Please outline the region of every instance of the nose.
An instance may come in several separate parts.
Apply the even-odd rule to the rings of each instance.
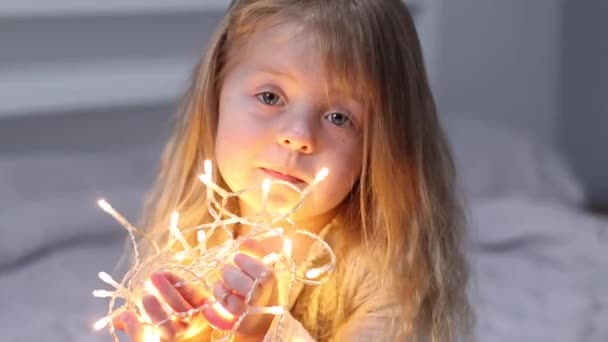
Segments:
[[[286,148],[299,153],[309,154],[313,152],[315,147],[314,134],[314,129],[312,124],[303,119],[298,120],[294,120],[284,125],[277,136],[277,143]]]

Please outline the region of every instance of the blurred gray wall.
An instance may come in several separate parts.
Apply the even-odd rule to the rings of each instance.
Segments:
[[[560,144],[574,165],[578,174],[586,180],[594,204],[608,211],[608,1],[580,0],[567,0],[564,13],[562,67],[560,99],[561,110],[558,122],[558,130]]]
[[[580,0],[451,0],[442,2],[441,16],[437,23],[439,32],[434,53],[434,86],[439,108],[443,115],[463,113],[494,119],[527,131],[542,141],[557,145],[573,166],[575,172],[583,181],[590,196],[590,205],[608,211],[608,78],[608,1]]]
[[[449,0],[442,2],[443,7],[441,11],[438,60],[438,79],[435,87],[439,107],[443,113],[464,113],[487,117],[527,130],[543,141],[552,141],[555,137],[556,121],[559,107],[558,94],[561,46],[560,29],[563,0]]]
[[[75,153],[113,149],[135,144],[156,144],[160,147],[168,132],[177,97],[185,89],[187,76],[221,15],[221,10],[205,11],[173,10],[144,13],[137,12],[73,15],[2,16],[0,11],[0,156],[54,152]],[[597,202],[608,203],[608,159],[604,149],[608,144],[601,127],[608,127],[608,114],[606,108],[607,70],[601,66],[608,58],[606,43],[606,1],[575,0],[419,0],[416,5],[428,66],[441,113],[467,113],[498,120],[528,131],[541,140],[559,144],[573,163]],[[63,70],[79,67],[83,70],[111,70],[113,63],[121,67],[116,83],[135,81],[147,75],[165,74],[167,82],[139,81],[122,93],[90,102],[76,89],[69,88],[67,102],[51,103],[56,94],[66,95],[60,76],[56,85],[41,93],[31,93],[20,88],[21,75],[25,74],[28,87],[44,81],[44,75],[57,67]],[[14,112],[6,112],[6,108],[15,108]],[[130,67],[135,70],[130,78]]]
[[[0,11],[0,157],[52,153],[70,154],[112,150],[142,144],[154,144],[159,147],[168,134],[178,96],[186,89],[188,76],[220,17],[220,11],[174,11],[143,13],[132,12],[96,14],[57,13],[37,15],[2,16]],[[102,92],[112,94],[105,97],[96,90],[96,76],[104,81]],[[164,77],[144,77],[164,73]],[[117,88],[126,94],[116,93],[113,88]],[[133,81],[127,88],[123,83]],[[77,68],[83,73],[71,72]]]

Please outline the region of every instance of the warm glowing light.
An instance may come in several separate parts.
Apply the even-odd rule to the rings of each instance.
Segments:
[[[108,298],[113,296],[114,294],[115,293],[110,291],[99,289],[93,291],[93,296],[99,298]]]
[[[170,230],[171,228],[173,233],[176,229],[178,233],[177,227],[179,219],[179,213],[175,211],[173,211],[170,220]]]
[[[145,328],[144,326],[144,342],[160,342],[160,335],[154,328],[150,326],[146,326]]]
[[[118,289],[120,286],[110,275],[103,271],[98,273],[99,278],[106,283]]]
[[[100,330],[108,325],[110,321],[110,318],[108,317],[103,317],[94,323],[93,328],[95,330]]]
[[[99,278],[113,287],[112,291],[104,290],[93,290],[94,297],[111,298],[107,316],[93,324],[96,331],[112,323],[113,317],[127,310],[135,310],[145,327],[144,342],[160,342],[159,330],[150,320],[142,306],[142,297],[149,294],[157,297],[169,320],[178,322],[200,313],[209,317],[204,326],[220,330],[231,330],[227,340],[231,340],[244,318],[250,314],[263,314],[282,315],[289,309],[283,306],[258,307],[253,305],[247,305],[243,313],[237,316],[228,311],[219,301],[211,302],[185,312],[177,312],[166,303],[150,279],[152,272],[169,271],[182,279],[178,284],[197,283],[207,298],[212,298],[213,284],[220,280],[218,275],[223,266],[231,263],[236,253],[253,254],[242,248],[243,241],[250,238],[259,241],[270,238],[278,238],[282,244],[282,251],[276,251],[264,257],[252,256],[261,260],[274,271],[289,273],[291,285],[296,281],[308,285],[319,285],[328,279],[318,276],[329,273],[335,268],[336,257],[330,246],[318,235],[298,227],[292,219],[314,187],[328,176],[328,168],[322,168],[315,176],[314,181],[302,190],[288,182],[272,179],[264,179],[262,184],[234,192],[226,191],[213,182],[213,166],[210,160],[204,160],[204,172],[199,177],[206,187],[206,198],[205,205],[211,219],[197,226],[186,226],[186,221],[177,211],[171,214],[167,228],[168,234],[161,239],[135,227],[103,198],[98,200],[99,207],[117,220],[128,232],[134,251],[134,265],[118,283],[105,272],[99,272]],[[299,273],[303,265],[293,258],[293,238],[297,235],[308,236],[329,255],[331,260],[324,266]],[[300,200],[292,207],[279,210],[265,210],[271,188],[276,184],[285,185],[300,193]],[[228,204],[231,199],[240,196],[252,190],[262,198],[262,211],[251,216],[242,216],[231,211]],[[138,253],[142,243],[149,243],[156,253],[142,259]],[[235,238],[235,228],[239,225],[248,227],[244,234]],[[191,245],[185,237],[195,233],[197,241]],[[279,298],[281,303],[289,303],[289,293],[285,292],[285,298]],[[200,329],[189,329],[187,333],[193,337]],[[114,329],[110,329],[113,339],[118,340]],[[124,302],[123,306],[117,308],[116,303]]]
[[[306,273],[306,277],[310,279],[315,279],[319,277],[323,272],[324,270],[321,268],[311,268],[313,269],[309,269]]]
[[[144,287],[146,291],[150,294],[155,296],[156,297],[160,297],[160,295],[158,291],[150,279],[147,279],[144,284]]]
[[[210,184],[211,182],[212,184],[213,179],[212,170],[212,164],[210,160],[205,160],[204,163],[204,168],[205,176]],[[205,183],[207,186],[207,198],[211,198],[213,195],[213,190],[211,186],[209,186],[209,184]]]
[[[271,306],[273,307],[268,307],[261,309],[263,310],[258,310],[261,312],[274,315],[280,315],[284,313],[285,313],[285,309],[283,307],[277,306]]]
[[[264,205],[267,201],[269,191],[272,183],[271,180],[266,178],[267,179],[264,179],[261,186],[262,190],[262,202]]]
[[[234,315],[227,310],[220,302],[216,302],[212,305],[215,311],[219,316],[226,321],[230,321],[234,319]]]
[[[328,168],[324,167],[316,174],[314,182],[317,183],[322,181],[328,176],[329,172]]]
[[[187,259],[187,253],[185,253],[182,251],[183,252],[178,252],[174,255],[174,259],[181,262]]]
[[[285,254],[288,258],[290,258],[292,253],[292,242],[289,238],[285,238],[283,242],[283,250]]]
[[[205,160],[204,163],[204,171],[207,176],[208,174],[208,176],[211,181],[212,177],[212,162],[209,160]]]
[[[183,241],[183,237],[178,227],[179,215],[179,213],[174,211],[171,215],[170,222],[169,226],[170,232],[173,236],[183,244],[182,239]]]
[[[110,213],[114,211],[110,204],[104,199],[99,199],[97,202],[99,207],[106,212]]]
[[[174,211],[171,216],[170,221],[169,228],[170,232],[175,239],[179,242],[184,250],[187,251],[192,250],[189,244],[184,237],[178,226],[179,218],[180,217],[178,212]],[[186,257],[183,253],[178,253],[174,258],[179,261],[183,261]]]
[[[280,255],[276,253],[271,253],[262,258],[262,262],[267,265],[269,265],[273,263],[275,263],[280,260]]]
[[[199,244],[204,246],[206,243],[206,235],[205,231],[201,230],[200,229],[197,233],[197,240]]]

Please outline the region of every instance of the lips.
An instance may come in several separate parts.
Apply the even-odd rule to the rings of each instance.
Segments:
[[[264,173],[273,178],[279,180],[285,181],[294,184],[299,184],[306,183],[305,181],[297,177],[278,171],[270,169],[264,168],[260,168]]]

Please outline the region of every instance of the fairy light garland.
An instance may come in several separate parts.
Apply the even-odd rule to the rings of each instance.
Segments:
[[[155,295],[168,315],[167,320],[185,321],[201,312],[214,330],[212,338],[218,341],[231,341],[245,317],[255,314],[281,315],[286,313],[291,290],[296,282],[311,285],[319,285],[325,281],[336,266],[336,256],[328,244],[318,235],[299,228],[290,218],[300,207],[315,186],[326,178],[328,171],[325,167],[317,173],[313,182],[302,190],[287,181],[264,179],[263,184],[235,192],[228,192],[213,182],[212,165],[208,159],[204,163],[204,172],[199,178],[206,187],[207,209],[214,221],[189,228],[179,227],[179,212],[171,214],[167,244],[159,246],[144,232],[134,226],[104,199],[97,201],[100,208],[109,214],[127,230],[134,252],[135,261],[131,269],[125,274],[120,282],[115,280],[106,272],[99,272],[98,276],[103,282],[112,287],[112,290],[99,289],[92,292],[96,298],[109,298],[108,314],[96,322],[93,327],[97,330],[107,327],[114,341],[119,341],[112,320],[127,310],[134,311],[144,325],[145,342],[160,342],[159,328],[166,320],[153,325],[143,309],[142,298],[149,293]],[[262,240],[271,237],[282,238],[282,250],[265,256],[262,261],[276,273],[287,272],[289,280],[286,291],[280,301],[282,305],[263,307],[251,305],[252,294],[262,279],[255,279],[254,284],[245,299],[245,312],[236,318],[221,305],[223,298],[213,298],[213,284],[221,279],[221,269],[239,252],[241,244],[248,239]],[[207,294],[208,300],[202,305],[185,312],[176,312],[158,295],[150,280],[150,274],[167,270],[183,279],[176,287],[194,283]],[[290,237],[301,235],[313,240],[318,248],[329,256],[329,260],[325,265],[310,267],[307,263],[296,261],[292,256],[293,243]],[[229,211],[226,206],[229,199],[256,190],[262,191],[261,212],[249,217],[241,217]],[[289,187],[300,195],[299,201],[289,210],[280,213],[267,210],[268,195],[273,185],[281,185]],[[140,244],[145,241],[152,244],[155,252],[143,261],[140,256]],[[226,240],[219,244],[208,247],[208,240],[219,229],[226,233]],[[230,226],[241,225],[251,228],[249,233],[234,239]],[[195,232],[197,239],[197,245],[190,245],[184,235]],[[222,324],[215,324],[209,320],[210,313],[216,313]],[[203,328],[186,331],[191,337]],[[124,302],[121,306],[116,305],[118,300]]]

